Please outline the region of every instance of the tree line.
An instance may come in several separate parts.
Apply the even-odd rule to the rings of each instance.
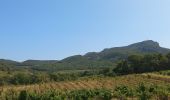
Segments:
[[[148,72],[157,71],[166,70],[170,70],[170,53],[169,53],[165,55],[161,54],[155,54],[139,55],[132,55],[130,56],[126,59],[121,60],[117,65],[117,67],[112,71],[118,74],[124,74],[141,73]]]

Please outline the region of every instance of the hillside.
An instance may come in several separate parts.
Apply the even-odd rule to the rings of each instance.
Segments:
[[[147,41],[140,42],[132,44],[127,46],[121,47],[117,47],[106,49],[103,50],[103,51],[96,53],[98,52],[88,53],[84,56],[87,57],[89,59],[97,60],[98,59],[110,60],[115,61],[119,59],[125,58],[129,55],[136,54],[142,54],[157,53],[165,54],[169,52],[170,52],[170,49],[165,48],[161,47],[160,47],[159,43],[151,40],[147,40]]]
[[[93,63],[100,63],[98,66],[100,66],[101,63],[102,62],[104,62],[105,67],[108,63],[115,63],[121,59],[126,59],[129,55],[138,54],[138,55],[151,54],[157,53],[166,54],[170,52],[170,49],[165,48],[161,47],[160,47],[159,43],[151,40],[147,40],[147,41],[140,42],[132,44],[127,46],[121,47],[117,47],[106,49],[100,52],[90,52],[84,55],[78,55],[69,57],[62,60],[61,62],[66,63],[72,64],[76,66],[81,66],[85,63],[87,67],[88,66],[87,64],[93,65],[96,65]],[[113,65],[111,64],[110,64],[108,65]]]

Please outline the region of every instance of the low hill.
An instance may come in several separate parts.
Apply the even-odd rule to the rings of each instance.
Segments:
[[[32,66],[33,65],[37,65],[50,64],[57,63],[59,61],[55,60],[27,60],[23,62],[22,61],[22,65]]]

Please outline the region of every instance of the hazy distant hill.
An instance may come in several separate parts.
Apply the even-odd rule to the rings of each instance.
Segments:
[[[19,64],[19,62],[10,60],[2,59],[0,59],[0,63],[7,63],[13,65]]]
[[[2,70],[3,71],[7,70],[12,69],[16,66],[17,66],[21,63],[14,61],[10,60],[0,59],[0,72]]]
[[[23,62],[22,61],[22,65],[31,65],[29,66],[33,65],[37,65],[50,64],[57,63],[59,61],[55,60],[27,60]]]

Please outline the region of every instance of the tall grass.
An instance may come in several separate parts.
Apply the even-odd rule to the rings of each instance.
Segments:
[[[169,96],[170,90],[170,84],[160,80],[155,80],[151,78],[146,77],[142,75],[126,75],[128,76],[112,77],[96,77],[84,78],[80,80],[73,81],[59,82],[42,83],[40,84],[28,85],[10,86],[6,86],[0,87],[0,100],[69,100],[87,100],[91,99],[102,100],[109,100],[113,98],[122,99],[120,100],[125,100],[128,98],[133,99],[148,100],[146,99],[163,100],[167,100]]]

